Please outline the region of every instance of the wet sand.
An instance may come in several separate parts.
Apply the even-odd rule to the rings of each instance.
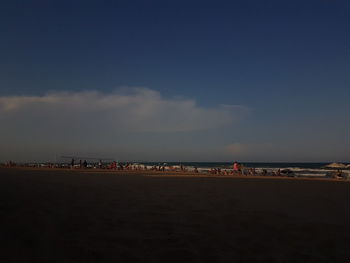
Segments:
[[[349,207],[350,195],[350,182],[331,180],[315,180],[264,178],[195,176],[182,176],[176,173],[167,176],[148,172],[128,172],[78,171],[47,169],[12,169],[0,168],[0,196],[1,262],[318,262],[350,262],[350,211]]]

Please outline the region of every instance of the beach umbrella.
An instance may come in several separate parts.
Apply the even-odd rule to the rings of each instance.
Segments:
[[[335,168],[339,169],[346,168],[348,167],[344,164],[340,163],[332,163],[330,164],[325,166],[325,167],[330,168]]]

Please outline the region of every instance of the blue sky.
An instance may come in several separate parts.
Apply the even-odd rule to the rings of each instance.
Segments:
[[[204,161],[349,161],[350,103],[350,1],[313,0],[309,1],[150,1],[3,1],[0,10],[1,53],[0,68],[0,119],[8,124],[0,133],[3,147],[0,151],[0,160],[13,159],[23,160],[48,158],[54,154],[75,154],[108,155],[119,159]],[[66,133],[67,127],[47,123],[56,118],[66,120],[68,126],[75,126],[70,133]],[[99,128],[85,132],[90,122],[99,124]],[[101,106],[106,100],[115,105],[107,109]],[[138,101],[145,94],[149,94],[147,99]],[[114,127],[119,122],[124,128]],[[66,98],[79,97],[78,101]],[[167,119],[166,115],[171,116],[172,122]]]

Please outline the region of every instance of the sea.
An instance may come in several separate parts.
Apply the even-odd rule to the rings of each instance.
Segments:
[[[279,170],[289,170],[291,175],[299,177],[324,177],[334,173],[338,169],[325,167],[331,163],[289,163],[275,162],[271,163],[257,162],[246,162],[240,164],[246,169],[255,168],[256,172],[261,172],[265,170],[269,173],[275,172]],[[193,170],[195,168],[202,172],[208,172],[212,169],[231,170],[234,163],[228,162],[143,162],[143,164],[147,166],[162,165],[177,167],[182,166],[189,170]],[[349,167],[341,169],[343,173],[350,175],[350,163],[342,163]]]

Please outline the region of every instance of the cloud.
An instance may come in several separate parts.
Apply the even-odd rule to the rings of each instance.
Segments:
[[[214,134],[217,128],[230,127],[249,112],[247,108],[235,105],[219,105],[215,107],[200,107],[195,100],[180,98],[165,98],[157,91],[145,88],[124,88],[108,93],[96,91],[66,92],[50,92],[42,96],[6,96],[0,97],[0,138],[1,142],[0,159],[14,158],[22,160],[44,158],[53,153],[80,153],[84,154],[92,152],[102,155],[108,154],[112,156],[144,159],[159,158],[177,156],[177,159],[190,154],[191,150],[205,143],[196,137],[199,131],[212,130]]]
[[[114,131],[153,132],[183,132],[215,128],[231,124],[239,119],[248,112],[245,107],[233,105],[220,105],[214,108],[199,107],[194,100],[186,99],[167,99],[162,97],[159,92],[145,88],[133,88],[126,91],[116,91],[108,94],[95,91],[71,92],[57,92],[49,93],[43,96],[16,96],[0,97],[0,117],[9,121],[31,123],[40,123],[42,127],[48,130],[57,128],[61,125],[68,127],[87,127],[93,125],[98,125],[102,129],[108,129]]]

